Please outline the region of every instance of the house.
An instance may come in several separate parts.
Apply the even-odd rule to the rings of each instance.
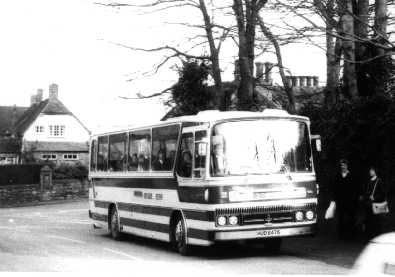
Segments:
[[[49,97],[43,101],[43,90],[39,89],[36,94],[31,96],[31,103],[30,107],[0,107],[0,164],[19,163],[25,163],[39,161],[51,161],[58,164],[63,163],[77,163],[88,164],[89,144],[88,146],[90,132],[76,116],[58,99],[58,84],[51,84],[49,87]]]
[[[274,83],[272,75],[274,64],[269,62],[255,62],[255,82],[254,93],[255,101],[257,105],[257,109],[262,110],[266,108],[286,109],[288,104],[288,97],[282,85]],[[317,105],[320,105],[324,100],[324,87],[319,84],[319,76],[286,76],[287,83],[292,89],[295,99],[295,108],[299,112],[306,103]],[[235,60],[234,81],[228,82],[223,82],[223,86],[225,93],[227,106],[229,110],[237,110],[237,91],[240,80],[240,74],[238,66],[238,61]],[[174,107],[167,112],[161,120],[166,120],[172,117],[179,116],[181,112]],[[209,88],[214,91],[213,87]]]

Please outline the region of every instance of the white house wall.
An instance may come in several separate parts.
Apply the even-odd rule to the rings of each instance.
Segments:
[[[89,133],[73,115],[54,115],[40,114],[36,119],[29,127],[26,131],[23,138],[26,141],[37,141],[60,142],[70,141],[75,142],[87,142],[89,139]],[[64,136],[60,137],[56,137],[50,136],[50,125],[64,125],[65,129]],[[43,126],[45,130],[41,133],[36,133],[36,126]]]

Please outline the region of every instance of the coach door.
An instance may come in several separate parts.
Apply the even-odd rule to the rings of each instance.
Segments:
[[[200,180],[204,178],[206,174],[206,165],[208,144],[207,135],[207,128],[199,125],[199,128],[194,127],[190,127],[184,128],[182,133],[180,143],[180,147],[177,162],[176,173],[179,180],[188,182],[188,180]]]

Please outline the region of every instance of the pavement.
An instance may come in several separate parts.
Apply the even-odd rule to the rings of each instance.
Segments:
[[[131,269],[147,273],[172,273],[183,274],[199,270],[199,276],[204,273],[257,274],[348,274],[364,245],[361,243],[340,241],[334,236],[330,225],[325,226],[316,237],[296,238],[285,239],[281,251],[277,254],[266,253],[262,245],[230,244],[213,247],[195,248],[192,256],[184,257],[174,252],[167,243],[127,235],[123,241],[115,241],[110,238],[106,230],[92,228],[92,224],[88,217],[88,200],[80,200],[71,202],[37,206],[0,209],[0,271],[84,272],[92,271],[99,272],[130,271]]]

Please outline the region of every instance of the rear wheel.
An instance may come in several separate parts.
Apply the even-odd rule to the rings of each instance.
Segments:
[[[120,240],[122,236],[122,234],[120,231],[120,226],[119,222],[118,213],[116,207],[114,207],[111,209],[110,218],[110,222],[109,226],[111,237],[116,240]]]
[[[275,253],[279,252],[280,248],[281,248],[282,240],[281,238],[272,238],[274,239],[269,239],[265,240],[264,245],[265,249],[268,251],[272,253]]]
[[[173,245],[176,251],[182,255],[186,255],[190,254],[190,246],[186,243],[187,238],[186,229],[184,220],[182,216],[178,216],[175,222],[172,227],[172,237]]]

